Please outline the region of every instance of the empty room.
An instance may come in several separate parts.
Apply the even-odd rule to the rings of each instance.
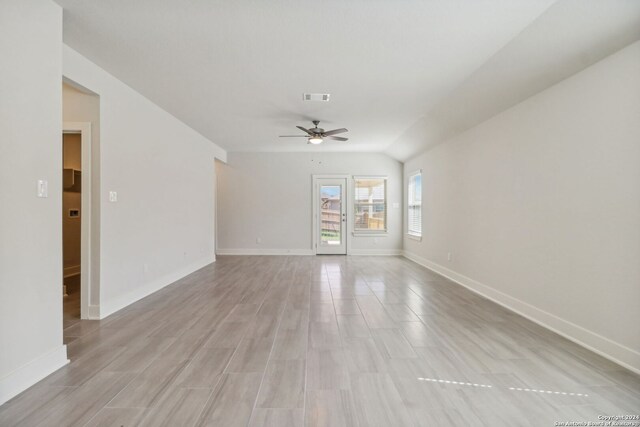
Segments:
[[[0,426],[280,426],[640,426],[640,0],[232,0],[0,0]]]

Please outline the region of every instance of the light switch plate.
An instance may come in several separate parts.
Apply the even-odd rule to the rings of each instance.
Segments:
[[[393,202],[395,203],[392,203],[392,205],[394,209],[398,209],[400,206],[401,205],[397,202]]]
[[[38,180],[37,183],[37,197],[42,198],[47,198],[48,196],[48,181],[46,180]]]
[[[115,191],[109,191],[109,201],[112,202],[117,202],[117,192]]]

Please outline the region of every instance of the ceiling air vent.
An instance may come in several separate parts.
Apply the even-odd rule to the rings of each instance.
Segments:
[[[326,102],[329,101],[330,95],[331,94],[313,93],[304,93],[303,96],[303,100],[306,101],[322,101]]]

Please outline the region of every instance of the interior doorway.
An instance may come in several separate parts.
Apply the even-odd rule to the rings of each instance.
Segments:
[[[85,122],[74,123],[64,122],[62,136],[62,175],[63,191],[62,210],[63,262],[63,319],[65,328],[83,319],[92,318],[89,308],[90,294],[90,241],[91,219],[91,123]]]
[[[347,185],[347,179],[344,177],[314,177],[314,241],[316,254],[335,254],[346,255],[347,251],[347,205],[346,201]]]
[[[81,252],[82,208],[82,155],[81,132],[63,132],[62,139],[63,162],[62,169],[63,185],[62,216],[63,254],[63,318],[66,326],[68,326],[81,318],[81,305],[80,301],[81,291]]]

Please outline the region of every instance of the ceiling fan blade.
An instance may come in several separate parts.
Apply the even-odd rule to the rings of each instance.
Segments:
[[[309,135],[313,136],[315,134],[309,130],[306,129],[300,126],[295,126],[299,129],[303,131]]]
[[[310,136],[308,135],[281,135],[278,137],[302,137],[307,138]]]
[[[348,141],[348,138],[335,136],[327,136],[328,140],[329,139],[340,141]]]
[[[341,128],[339,129],[331,130],[323,133],[324,136],[330,136],[349,131],[345,128]]]

